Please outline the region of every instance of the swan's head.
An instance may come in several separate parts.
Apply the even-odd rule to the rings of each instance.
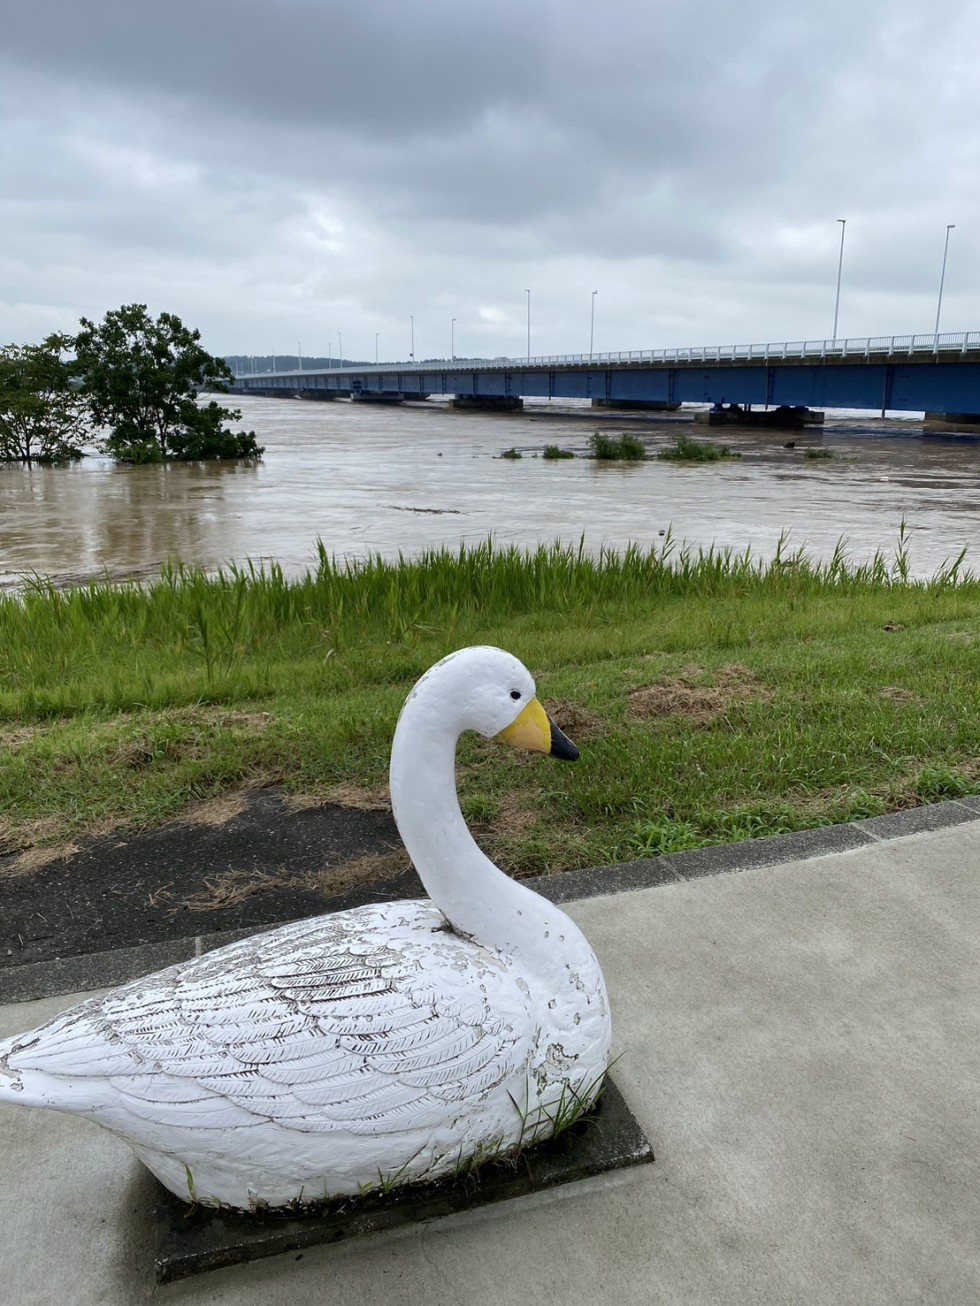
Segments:
[[[536,696],[534,680],[526,668],[516,657],[498,648],[481,646],[459,650],[440,661],[419,681],[412,696],[432,694],[432,707],[453,716],[458,731],[473,730],[487,738],[497,738],[514,746],[547,753],[564,760],[577,760],[578,749],[549,718]]]

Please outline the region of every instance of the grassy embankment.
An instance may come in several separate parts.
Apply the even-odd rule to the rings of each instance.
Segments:
[[[824,567],[785,552],[767,565],[744,555],[678,553],[668,539],[662,548],[595,558],[559,546],[528,555],[484,547],[391,566],[379,561],[348,569],[327,560],[306,580],[287,583],[278,572],[230,572],[217,579],[175,568],[147,589],[100,584],[62,593],[37,583],[21,599],[0,599],[0,849],[63,844],[90,832],[157,823],[242,785],[277,782],[293,790],[371,803],[383,799],[389,743],[401,702],[414,679],[444,653],[468,643],[497,642],[521,656],[538,678],[540,695],[583,749],[573,767],[468,738],[460,747],[459,770],[462,807],[487,849],[510,870],[559,869],[820,825],[980,790],[980,583],[953,567],[927,584],[909,581],[903,541],[895,558],[855,568],[840,556]]]

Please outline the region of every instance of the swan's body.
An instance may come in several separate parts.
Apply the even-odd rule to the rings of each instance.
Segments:
[[[599,1090],[609,1054],[610,1020],[602,974],[591,948],[573,922],[555,906],[502,874],[477,848],[463,822],[455,792],[454,753],[462,729],[520,734],[544,719],[528,672],[511,656],[494,649],[466,649],[438,663],[415,687],[401,714],[391,754],[391,800],[402,837],[432,901],[384,903],[287,925],[152,975],[73,1008],[40,1029],[0,1042],[0,1099],[87,1115],[128,1142],[143,1162],[179,1197],[248,1208],[259,1202],[277,1206],[453,1174],[468,1161],[547,1135],[570,1101],[586,1104]]]

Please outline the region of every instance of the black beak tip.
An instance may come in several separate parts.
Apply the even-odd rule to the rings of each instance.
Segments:
[[[551,731],[551,742],[550,755],[560,760],[575,761],[579,759],[580,755],[579,748],[556,726],[554,722],[549,720]]]

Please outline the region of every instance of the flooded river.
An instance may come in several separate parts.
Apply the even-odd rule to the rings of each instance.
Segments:
[[[427,547],[485,540],[526,545],[585,537],[588,547],[654,544],[667,529],[679,540],[771,555],[782,532],[815,556],[827,557],[842,536],[853,560],[868,559],[878,548],[892,555],[903,517],[910,530],[912,572],[928,576],[967,546],[970,566],[980,571],[980,444],[973,439],[921,437],[921,424],[850,416],[828,420],[826,427],[793,433],[728,430],[711,432],[744,456],[727,463],[679,465],[654,460],[630,465],[587,460],[545,461],[535,456],[550,442],[582,455],[596,427],[635,431],[655,450],[683,431],[707,438],[707,428],[692,427],[689,418],[612,416],[569,405],[529,404],[522,414],[458,413],[439,401],[399,407],[246,398],[235,401],[267,452],[258,465],[186,464],[130,468],[93,455],[68,468],[0,466],[0,587],[15,588],[26,574],[39,573],[64,582],[99,574],[151,576],[168,557],[210,568],[232,561],[276,559],[290,576],[308,569],[319,537],[331,553],[342,556],[415,554]],[[830,460],[806,460],[803,449],[817,444],[833,452]],[[523,452],[520,461],[499,458],[511,446]]]

